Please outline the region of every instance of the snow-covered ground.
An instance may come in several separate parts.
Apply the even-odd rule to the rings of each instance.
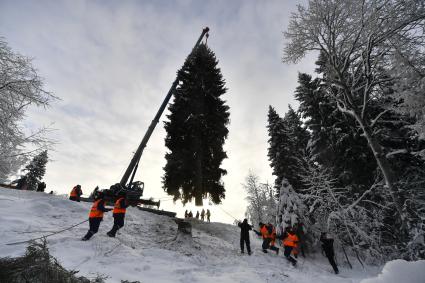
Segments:
[[[136,208],[128,208],[125,227],[119,231],[116,238],[109,238],[104,234],[111,228],[113,220],[111,214],[106,215],[98,233],[90,241],[84,242],[79,239],[88,231],[88,222],[72,229],[48,238],[49,249],[65,268],[79,271],[80,276],[94,277],[99,274],[108,276],[107,282],[119,282],[125,280],[147,282],[256,282],[265,282],[330,283],[361,282],[363,279],[376,276],[380,269],[375,267],[349,269],[341,266],[341,275],[333,274],[330,266],[321,255],[311,256],[306,259],[300,259],[297,267],[292,267],[280,253],[277,257],[274,253],[262,254],[261,249],[261,240],[251,233],[251,243],[254,254],[251,256],[239,254],[239,227],[220,223],[207,223],[192,219],[194,239],[192,244],[179,244],[173,241],[178,226],[171,218],[141,211]],[[87,219],[90,203],[79,203],[70,201],[63,197],[34,192],[0,189],[0,257],[23,255],[26,244],[9,246],[5,244],[38,237],[73,225]],[[425,260],[410,266],[404,270],[417,270],[420,278],[425,278]],[[379,278],[364,282],[387,282],[381,274]],[[412,283],[425,282],[425,281],[402,281]],[[393,266],[406,266],[400,262]],[[395,268],[389,267],[390,272]]]

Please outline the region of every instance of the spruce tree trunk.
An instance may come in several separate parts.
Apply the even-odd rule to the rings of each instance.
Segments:
[[[202,159],[202,150],[200,141],[198,139],[198,146],[196,164],[196,180],[195,185],[196,183],[195,194],[195,206],[203,206],[203,188]]]
[[[363,118],[356,113],[354,113],[354,117],[359,124],[368,142],[368,144],[372,151],[376,161],[384,177],[385,183],[389,190],[392,199],[402,222],[402,228],[404,228],[406,224],[404,214],[402,209],[403,203],[398,194],[396,186],[394,184],[396,181],[396,177],[389,164],[388,160],[384,154],[381,146],[376,139],[372,134],[370,129],[366,123]]]

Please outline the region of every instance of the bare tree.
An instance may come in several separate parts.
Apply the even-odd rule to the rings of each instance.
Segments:
[[[403,103],[394,108],[394,110],[414,117],[417,121],[413,127],[425,140],[425,51],[423,47],[425,45],[425,22],[422,23],[417,25],[414,33],[400,36],[396,39],[391,41],[395,49],[391,64],[391,76],[398,78],[394,86],[395,91],[393,95]],[[399,46],[401,44],[395,44],[395,42],[403,42],[401,49]],[[423,158],[425,156],[425,152],[420,152]]]
[[[252,222],[273,222],[275,218],[276,202],[274,196],[273,188],[266,183],[259,183],[259,177],[252,172],[249,172],[245,180],[243,186],[247,193],[248,194],[247,199],[249,203],[246,213]]]
[[[405,224],[405,218],[402,207],[403,200],[394,184],[397,178],[391,168],[381,146],[374,134],[374,126],[385,112],[377,114],[374,118],[369,112],[371,102],[384,93],[387,85],[397,79],[388,75],[388,65],[397,48],[403,49],[405,42],[395,40],[404,35],[407,42],[409,33],[414,33],[418,25],[424,21],[425,17],[424,1],[378,0],[349,0],[345,1],[331,0],[310,0],[307,8],[298,5],[298,11],[292,15],[291,21],[285,36],[288,40],[284,50],[283,62],[298,62],[307,52],[316,50],[323,54],[326,61],[324,80],[326,88],[337,104],[340,111],[356,120],[373,153],[395,205],[403,225]]]
[[[5,180],[11,173],[16,171],[25,161],[27,157],[45,147],[49,144],[49,141],[44,135],[48,129],[42,128],[28,135],[24,133],[24,129],[21,122],[24,118],[25,112],[30,105],[45,107],[55,98],[50,92],[44,90],[43,80],[39,76],[30,59],[12,51],[3,38],[0,38],[0,157],[0,180]],[[33,145],[32,150],[24,151],[25,146],[29,144]]]

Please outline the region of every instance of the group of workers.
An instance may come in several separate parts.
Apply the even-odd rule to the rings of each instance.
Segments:
[[[206,210],[206,212],[203,208],[200,214],[198,210],[195,216],[196,219],[200,219],[199,218],[203,221],[205,221],[205,217],[206,217],[206,221],[210,222],[211,213],[209,209]],[[186,210],[184,216],[186,218],[193,218],[193,214],[192,211],[190,211]]]
[[[85,241],[89,240],[93,235],[97,233],[105,212],[113,211],[114,224],[111,230],[106,233],[109,237],[115,237],[118,230],[124,226],[124,222],[126,210],[128,203],[126,197],[126,193],[123,191],[119,192],[114,204],[114,208],[113,209],[105,207],[104,193],[95,189],[95,193],[93,195],[94,201],[89,213],[89,229],[85,236],[81,240]],[[82,194],[81,186],[76,184],[71,191],[69,199],[73,201],[80,202],[80,198]]]
[[[253,230],[257,235],[262,237],[263,241],[262,246],[262,250],[264,253],[268,253],[267,249],[275,251],[278,256],[279,253],[279,248],[275,246],[277,240],[281,240],[284,248],[284,257],[294,266],[296,267],[298,254],[300,250],[300,237],[298,236],[294,227],[286,227],[285,231],[283,231],[282,235],[277,235],[276,228],[270,223],[259,223],[259,231],[253,229],[252,225],[248,224],[247,218],[242,221],[244,222],[238,222],[238,225],[241,230],[240,239],[240,243],[241,253],[244,253],[244,247],[245,245],[249,256],[252,254],[250,244],[249,235],[249,231]],[[334,258],[335,257],[333,245],[333,239],[326,233],[322,233],[320,239],[322,245],[322,249],[329,261],[329,262],[337,275],[339,271]]]
[[[252,254],[250,244],[249,233],[250,229],[263,238],[262,251],[267,254],[268,250],[272,250],[279,254],[279,248],[275,246],[277,240],[281,240],[284,248],[284,257],[295,267],[297,263],[297,258],[300,248],[300,238],[297,234],[301,233],[292,227],[287,227],[280,236],[276,232],[276,227],[270,223],[259,223],[259,231],[253,229],[252,225],[248,224],[247,218],[237,224],[241,230],[240,239],[240,243],[241,253],[244,253],[244,247],[245,245],[249,256]],[[126,210],[128,206],[126,195],[124,191],[119,192],[114,205],[113,209],[105,207],[104,193],[95,189],[94,197],[94,201],[89,214],[89,230],[81,240],[85,241],[89,240],[98,230],[103,217],[104,213],[113,210],[114,225],[110,231],[106,233],[109,237],[115,237],[118,230],[124,226],[124,221]],[[333,239],[326,233],[322,233],[320,239],[322,245],[322,249],[329,262],[337,275],[339,272],[334,257]],[[81,185],[76,185],[72,190],[70,194],[70,200],[79,202],[82,194]],[[202,220],[206,217],[208,222],[210,222],[211,211],[202,209],[200,214],[198,210],[195,217]],[[193,217],[192,211],[188,212],[186,209],[185,214],[185,218],[189,218]]]

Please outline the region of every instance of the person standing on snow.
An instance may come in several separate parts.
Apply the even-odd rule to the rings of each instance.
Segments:
[[[204,221],[205,217],[205,211],[203,208],[200,215],[201,216],[201,220]]]
[[[90,239],[96,232],[97,234],[101,221],[103,220],[103,216],[104,212],[108,212],[112,209],[105,208],[105,205],[103,192],[98,192],[89,214],[89,230],[86,235],[82,238],[82,241],[86,241]]]
[[[81,202],[80,201],[80,197],[83,193],[81,189],[81,185],[76,185],[76,187],[75,185],[71,191],[69,199],[73,201]]]
[[[110,237],[115,237],[117,231],[124,226],[124,221],[126,210],[127,206],[128,208],[128,203],[126,199],[126,193],[122,191],[118,194],[118,198],[115,203],[113,211],[114,224],[112,228],[107,234]]]
[[[200,213],[199,215],[199,211],[197,211],[195,218],[198,219],[199,219]]]
[[[188,210],[185,210],[184,218],[188,218]]]
[[[298,261],[292,257],[291,254],[292,251],[294,247],[296,247],[299,240],[297,236],[292,228],[287,228],[286,232],[285,232],[283,241],[284,251],[284,255],[287,259],[287,260],[291,262],[294,267]]]
[[[248,255],[251,255],[250,241],[249,236],[249,230],[252,230],[252,227],[249,223],[248,225],[247,219],[244,219],[242,223],[240,222],[238,222],[238,226],[240,227],[241,231],[240,238],[240,242],[241,252],[243,255],[244,251],[244,242],[247,248]]]
[[[320,240],[322,243],[322,249],[324,252],[334,270],[335,274],[338,274],[339,272],[338,268],[335,261],[335,256],[333,244],[334,240],[328,233],[324,232],[321,235]]]
[[[206,213],[207,219],[207,221],[210,222],[210,218],[211,214],[209,209],[208,208]]]

